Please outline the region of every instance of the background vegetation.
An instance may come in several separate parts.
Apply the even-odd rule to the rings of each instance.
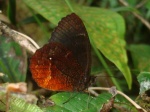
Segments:
[[[0,9],[2,12],[0,15],[0,20],[6,23],[10,27],[15,30],[23,33],[31,37],[42,47],[46,43],[47,43],[51,33],[63,16],[64,17],[73,12],[79,15],[82,19],[87,29],[92,47],[92,60],[91,75],[97,75],[98,77],[92,86],[103,87],[109,87],[116,86],[117,89],[127,94],[131,98],[148,111],[150,111],[149,98],[150,78],[150,66],[149,62],[150,58],[150,21],[150,0],[78,0],[65,0],[57,0],[57,2],[52,0],[24,0],[20,1],[14,0],[0,0]],[[59,93],[42,90],[36,85],[32,78],[28,67],[29,65],[29,60],[32,55],[6,35],[0,35],[0,80],[1,84],[5,84],[7,82],[11,82],[15,83],[20,82],[26,82],[28,85],[28,92],[39,96],[43,95],[46,97],[50,97],[55,102],[55,106],[51,106],[53,103],[43,104],[43,102],[33,106],[24,102],[24,107],[28,107],[30,110],[24,110],[27,108],[20,107],[17,103],[12,106],[16,108],[11,108],[11,112],[19,108],[22,110],[27,111],[37,109],[37,111],[58,111],[62,110],[67,112],[81,110],[87,112],[101,110],[103,104],[108,102],[111,97],[108,93],[104,94],[101,94],[92,101],[88,101],[88,95],[81,93],[71,93],[73,94],[77,94],[77,99],[74,98],[62,106],[62,104],[70,94],[65,92]],[[124,111],[122,109],[133,111],[138,111],[130,105],[129,105],[127,101],[119,96],[115,100],[115,104],[122,106],[120,108],[116,106],[111,111]],[[3,102],[1,105],[5,106],[6,101],[3,92],[0,98]],[[89,108],[87,108],[87,103],[89,103]],[[23,102],[17,99],[17,102]],[[64,98],[60,98],[63,94]],[[1,108],[1,110],[5,110],[5,108]],[[92,95],[89,99],[92,99]],[[81,104],[85,104],[80,107]]]

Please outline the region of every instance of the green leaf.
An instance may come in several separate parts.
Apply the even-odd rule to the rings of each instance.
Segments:
[[[150,72],[141,72],[138,76],[137,78],[139,83],[140,83],[140,94],[144,93],[145,91],[150,90]]]
[[[80,111],[85,112],[95,112],[100,111],[104,103],[110,102],[109,101],[109,100],[112,96],[111,94],[107,93],[100,94],[98,97],[94,97],[87,95],[89,94],[81,93],[76,93],[66,92],[62,92],[57,94],[56,94],[50,97],[50,101],[51,100],[53,101],[55,105],[53,106],[49,106],[45,108],[43,108],[44,111],[49,112],[76,112]]]
[[[129,68],[127,64],[127,57],[125,47],[126,44],[124,39],[125,27],[123,18],[118,14],[112,11],[104,9],[88,7],[83,6],[79,6],[76,4],[72,2],[71,4],[72,8],[82,19],[85,24],[89,34],[91,42],[92,40],[93,42],[93,46],[100,50],[104,55],[105,56],[117,66],[123,74],[128,84],[129,88],[131,88],[132,80],[131,74]],[[64,0],[57,0],[57,2],[52,0],[43,0],[45,1],[37,0],[24,0],[25,3],[54,24],[57,24],[63,16],[64,17],[72,12],[71,11]]]
[[[10,105],[11,107],[9,112],[22,112],[20,111],[27,112],[43,112],[37,105],[31,104],[30,104],[19,98],[12,98],[11,101]]]
[[[5,82],[21,82],[25,81],[26,76],[25,74],[26,70],[25,66],[26,62],[25,64],[26,59],[27,58],[23,57],[22,51],[19,45],[13,41],[8,40],[8,38],[0,36],[0,55],[1,53],[0,58],[0,73],[2,73],[5,75],[2,77],[0,77],[1,80]]]
[[[37,105],[28,103],[26,101],[22,99],[17,97],[17,96],[10,94],[12,95],[7,96],[9,99],[9,112],[43,112]],[[6,109],[6,103],[8,103],[6,100],[6,95],[9,95],[7,94],[6,93],[1,91],[0,94],[0,101],[1,99],[0,106],[0,111],[5,111]],[[19,97],[19,94],[18,95]]]
[[[131,74],[129,68],[127,64],[127,59],[125,47],[125,42],[123,38],[124,32],[124,23],[121,17],[117,13],[109,11],[109,10],[102,9],[98,11],[94,16],[93,12],[97,9],[93,8],[94,9],[86,8],[85,11],[88,10],[88,13],[89,14],[85,14],[84,18],[83,20],[88,22],[85,22],[87,29],[89,33],[90,39],[91,37],[93,41],[95,46],[111,61],[118,67],[125,77],[128,84],[129,88],[131,88],[132,78],[131,79]],[[111,17],[110,19],[110,15],[112,15]],[[86,13],[87,13],[87,12],[83,12]],[[82,15],[83,17],[83,14]],[[94,19],[95,18],[97,19]]]
[[[136,68],[140,71],[142,72],[143,71],[150,71],[150,46],[148,45],[140,44],[142,45],[131,45],[130,44],[129,49],[131,53],[132,58],[135,68]]]

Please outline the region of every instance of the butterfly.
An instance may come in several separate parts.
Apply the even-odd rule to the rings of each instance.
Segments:
[[[82,91],[84,90],[90,85],[93,78],[88,74],[90,74],[91,62],[91,48],[89,39],[88,34],[84,25],[81,19],[74,13],[70,13],[72,14],[66,16],[66,17],[62,18],[58,25],[54,30],[51,35],[51,37],[48,43],[46,44],[41,48],[37,50],[31,58],[30,61],[30,69],[33,78],[38,85],[43,88],[54,91]]]

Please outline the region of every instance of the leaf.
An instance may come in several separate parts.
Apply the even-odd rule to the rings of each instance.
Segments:
[[[142,72],[143,71],[150,71],[150,46],[148,45],[140,44],[142,45],[131,45],[130,44],[129,49],[131,53],[133,62],[135,67],[136,68],[140,71]]]
[[[84,17],[85,22],[86,20],[88,21],[87,24],[85,23],[90,36],[94,42],[94,44],[105,56],[106,57],[116,65],[123,74],[125,77],[128,84],[129,88],[131,88],[132,78],[131,79],[131,74],[129,68],[127,64],[127,58],[125,48],[125,42],[123,38],[124,32],[124,24],[121,17],[115,13],[107,10],[102,9],[97,12],[100,12],[95,15],[91,14],[95,11],[91,9],[86,9],[84,10],[88,10],[88,15],[87,13]],[[99,18],[97,20],[92,19],[93,17],[95,18]],[[110,15],[114,15],[110,17]],[[94,27],[89,27],[92,26]],[[115,21],[116,20],[118,21]]]
[[[7,82],[21,82],[25,81],[26,75],[25,76],[26,70],[26,59],[23,54],[22,50],[18,44],[13,41],[12,41],[8,38],[0,36],[0,55],[1,53],[0,58],[0,73],[2,73],[5,75],[2,77],[0,77],[2,81]]]
[[[130,111],[137,112],[137,109],[131,104],[123,97],[119,95],[116,96],[114,102],[111,102],[112,96],[111,94],[107,93],[102,93],[97,96],[98,97],[93,97],[87,94],[83,93],[61,92],[54,95],[49,98],[55,104],[52,106],[42,107],[42,110],[46,112],[100,112],[103,108],[104,110],[104,104],[111,103],[112,103],[119,107],[120,108],[116,108],[116,111],[120,112],[122,109],[126,109],[126,111]],[[113,109],[112,110],[113,112]]]
[[[140,94],[144,93],[145,91],[150,90],[150,72],[141,72],[138,76],[137,78],[139,83],[140,83]]]
[[[105,56],[116,65],[123,74],[128,84],[129,88],[131,88],[132,80],[131,74],[129,68],[127,64],[127,57],[125,47],[126,44],[124,39],[125,27],[123,18],[118,14],[112,11],[104,9],[88,7],[83,6],[79,6],[76,4],[72,2],[71,5],[75,12],[81,17],[85,24],[89,34],[90,40],[93,41],[93,46],[94,46],[101,51],[104,55]],[[64,17],[72,12],[71,11],[64,0],[57,0],[57,2],[52,0],[42,0],[44,1],[38,0],[24,0],[25,3],[36,11],[51,22],[56,25],[60,20],[63,16]]]
[[[10,105],[11,107],[9,112],[22,112],[20,111],[27,112],[43,112],[39,107],[33,104],[30,104],[21,99],[17,98],[12,98],[11,101]]]
[[[9,112],[43,112],[39,107],[34,104],[27,103],[26,101],[22,99],[17,97],[17,96],[11,94],[9,97],[9,102],[10,109],[9,107]],[[6,102],[6,97],[7,94],[6,93],[1,91],[0,94],[0,101],[1,99],[0,106],[0,111],[5,111],[6,107],[6,103],[7,103],[8,103],[8,102]],[[19,97],[19,94],[18,95]]]
[[[77,93],[73,92],[75,93],[67,92],[62,92],[57,94],[56,94],[50,97],[50,101],[51,100],[53,101],[55,105],[53,106],[49,106],[45,108],[43,108],[44,111],[49,112],[76,112],[80,111],[85,112],[95,112],[100,111],[104,103],[107,103],[111,97],[111,94],[107,93],[100,94],[99,96],[95,98],[88,95],[89,94],[81,93]]]

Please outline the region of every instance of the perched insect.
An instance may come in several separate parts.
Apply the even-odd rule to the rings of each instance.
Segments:
[[[91,52],[90,43],[86,29],[81,19],[74,13],[73,13],[61,19],[58,25],[52,33],[51,37],[48,43],[41,48],[37,50],[30,60],[30,68],[32,75],[33,78],[39,86],[49,90],[56,91],[82,91],[87,88],[90,84],[93,78],[93,77],[88,74],[90,74],[91,62]]]

